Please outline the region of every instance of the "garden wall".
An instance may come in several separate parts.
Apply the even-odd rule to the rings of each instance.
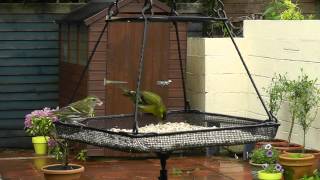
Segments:
[[[248,79],[232,44],[230,39],[226,38],[190,38],[188,41],[188,57],[187,61],[188,95],[192,106],[198,109],[210,112],[224,113],[249,117],[267,118]],[[244,21],[244,38],[239,38],[235,40],[239,45],[242,52],[255,81],[266,102],[268,101],[264,88],[268,87],[274,73],[288,73],[289,78],[296,78],[300,73],[300,67],[312,78],[316,78],[320,79],[320,75],[319,71],[320,67],[320,35],[318,31],[320,28],[320,21],[313,20],[303,21],[276,21],[256,20],[256,21]],[[285,102],[279,114],[279,117],[281,125],[277,136],[280,138],[286,138],[288,134],[288,129],[290,117],[288,111],[288,106]],[[307,136],[307,146],[310,147],[320,149],[320,144],[316,142],[320,134],[320,116],[318,116]],[[302,133],[301,128],[297,125],[294,130],[293,141],[298,143],[302,143]]]

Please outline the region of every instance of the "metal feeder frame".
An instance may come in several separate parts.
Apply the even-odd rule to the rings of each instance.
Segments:
[[[247,66],[234,39],[230,24],[225,12],[223,3],[218,0],[214,11],[217,17],[205,16],[179,16],[176,10],[176,1],[173,0],[171,4],[171,12],[169,16],[162,16],[154,15],[152,7],[153,3],[152,0],[146,0],[142,9],[141,16],[131,17],[117,17],[119,11],[118,4],[119,0],[116,0],[113,4],[109,6],[105,24],[89,58],[71,98],[70,103],[74,100],[76,93],[85,74],[92,60],[103,34],[109,23],[117,21],[128,22],[144,22],[144,27],[142,45],[140,53],[140,57],[136,90],[137,98],[140,94],[141,77],[143,69],[144,53],[146,43],[148,27],[148,22],[172,22],[174,26],[178,43],[178,47],[184,99],[184,110],[180,111],[172,111],[168,112],[168,118],[173,117],[172,120],[181,119],[189,119],[187,121],[209,127],[208,129],[189,131],[185,131],[170,133],[139,133],[139,128],[138,119],[147,123],[155,122],[155,119],[149,115],[144,115],[139,119],[137,99],[136,100],[134,114],[128,115],[116,115],[92,118],[85,120],[88,126],[82,126],[60,122],[56,123],[57,134],[61,137],[70,140],[82,142],[103,147],[107,147],[123,151],[134,152],[152,152],[156,154],[160,160],[161,166],[159,180],[168,180],[166,162],[172,152],[177,150],[218,145],[229,145],[250,143],[259,141],[272,139],[276,134],[279,126],[277,118],[272,115],[268,110],[258,90]],[[190,109],[186,96],[185,79],[182,60],[178,27],[177,22],[222,22],[234,46],[259,99],[268,117],[266,120],[260,120],[233,116],[202,112]],[[121,123],[121,119],[133,120],[133,129],[132,133],[118,132],[114,132],[107,129],[96,128],[89,125],[91,121],[110,122],[114,121]],[[210,126],[216,126],[219,128],[210,128]],[[198,140],[199,136],[202,140]]]

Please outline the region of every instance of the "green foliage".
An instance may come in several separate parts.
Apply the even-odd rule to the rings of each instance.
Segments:
[[[87,150],[83,150],[85,149],[81,150],[80,151],[76,156],[76,159],[82,161],[86,161],[87,157]]]
[[[287,86],[287,95],[289,102],[289,108],[292,115],[292,121],[298,120],[299,123],[302,127],[304,134],[304,139],[303,144],[305,147],[305,138],[306,134],[312,123],[315,119],[317,112],[318,106],[320,102],[320,90],[316,85],[317,79],[309,79],[309,76],[303,73],[303,71],[301,68],[301,75],[297,78],[299,79],[295,80],[288,81]]]
[[[320,90],[316,85],[317,79],[310,80],[308,76],[301,71],[301,75],[299,75],[297,80],[290,80],[284,75],[278,75],[274,76],[270,85],[266,91],[269,95],[269,102],[268,104],[271,112],[275,117],[280,108],[282,101],[286,98],[289,102],[289,109],[291,116],[291,123],[289,131],[288,138],[290,144],[294,124],[297,120],[302,127],[304,132],[304,146],[305,144],[305,136],[308,129],[310,128],[311,124],[315,119],[317,112],[317,108],[320,103]]]
[[[183,172],[181,169],[173,167],[172,170],[172,174],[175,176],[180,176],[184,173]]]
[[[46,117],[35,117],[37,118],[33,118],[32,123],[33,128],[30,128],[26,129],[26,133],[32,136],[45,136],[49,134],[50,130],[54,128],[54,124],[52,122],[50,118]]]
[[[55,156],[55,160],[56,159],[60,161],[66,166],[68,165],[69,161],[69,144],[66,140],[62,139],[56,139],[55,137],[51,136],[49,141],[48,144],[49,150],[49,154],[51,154]],[[75,159],[82,161],[86,161],[87,155],[87,151],[85,150],[81,150],[75,155]]]
[[[264,170],[262,170],[266,173],[282,173],[283,171],[283,169],[281,165],[277,163],[278,164],[268,164],[264,165]]]
[[[308,176],[306,175],[302,178],[299,180],[320,180],[320,174],[319,170],[316,170],[314,171],[312,176]]]
[[[269,96],[269,100],[268,104],[270,111],[271,114],[276,117],[284,98],[284,96],[286,89],[285,83],[287,78],[286,75],[282,75],[281,74],[277,75],[273,75],[275,76],[273,77],[271,83],[267,89],[265,89]]]
[[[207,22],[203,23],[203,32],[204,36],[212,37],[214,35],[221,35],[224,37],[228,36],[227,30],[224,25],[223,22]],[[214,11],[215,6],[216,8],[217,2],[216,0],[207,0],[202,2],[202,7],[204,15],[209,16],[217,16],[215,12]]]
[[[304,18],[304,16],[302,14],[300,9],[297,4],[291,2],[291,0],[273,0],[266,8],[263,14],[264,18],[270,20],[303,20]]]
[[[305,157],[304,154],[300,153],[291,153],[287,156],[294,159],[297,159]]]
[[[279,155],[279,151],[271,147],[270,149],[264,147],[260,147],[262,148],[255,149],[252,153],[250,157],[252,162],[258,164],[275,164],[277,161]],[[272,153],[269,152],[271,151]]]

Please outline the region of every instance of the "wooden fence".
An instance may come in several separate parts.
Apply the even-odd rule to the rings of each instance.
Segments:
[[[31,4],[0,4],[0,147],[29,147],[31,142],[30,138],[26,136],[23,129],[24,125],[24,116],[32,110],[47,107],[56,107],[58,104],[58,74],[59,48],[58,39],[59,37],[58,26],[54,21],[70,11],[74,8],[79,6],[79,4]]]

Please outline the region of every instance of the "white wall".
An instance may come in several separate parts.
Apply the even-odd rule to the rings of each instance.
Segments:
[[[188,54],[187,79],[188,95],[190,99],[192,107],[205,111],[259,118],[266,119],[266,115],[250,83],[242,65],[229,38],[188,38]],[[268,86],[274,73],[288,73],[289,78],[296,78],[300,73],[300,67],[312,78],[316,78],[320,79],[320,21],[315,20],[295,21],[278,21],[254,20],[254,21],[244,21],[244,38],[237,38],[236,40],[257,85],[266,103],[268,99],[263,88]],[[320,116],[319,116],[308,133],[307,138],[307,146],[310,147],[320,149],[320,143],[317,143],[317,138],[320,138]],[[288,133],[288,127],[290,118],[286,102],[279,113],[279,117],[281,125],[277,135],[280,138],[286,138]],[[294,131],[293,142],[302,143],[302,134],[300,126],[296,125]]]

